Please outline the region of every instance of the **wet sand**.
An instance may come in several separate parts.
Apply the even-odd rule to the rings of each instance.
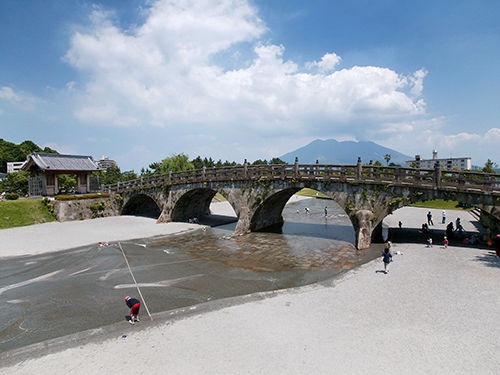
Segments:
[[[364,265],[339,278],[306,287],[250,295],[212,302],[176,311],[157,314],[153,323],[143,319],[140,324],[133,327],[125,322],[27,347],[1,356],[0,373],[86,373],[90,372],[105,373],[125,372],[139,365],[143,373],[206,374],[264,373],[271,374],[291,373],[406,374],[424,373],[443,374],[497,374],[499,368],[500,330],[496,319],[500,316],[500,301],[498,294],[500,263],[491,249],[465,245],[459,241],[445,250],[440,243],[445,225],[436,223],[433,234],[435,246],[429,249],[425,244],[426,237],[414,233],[425,220],[426,209],[406,208],[397,211],[386,220],[391,226],[401,220],[404,229],[391,231],[398,240],[393,246],[394,260],[387,275],[381,272],[383,263],[377,260]],[[468,214],[460,213],[466,231],[472,233],[475,229],[473,218]],[[454,220],[454,212],[448,211],[448,220]],[[405,229],[412,241],[405,243]],[[435,210],[434,215],[437,222],[440,211]]]

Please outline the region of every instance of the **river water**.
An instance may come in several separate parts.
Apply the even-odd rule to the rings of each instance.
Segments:
[[[296,201],[292,199],[285,208],[283,214],[285,221],[280,233],[252,233],[231,239],[236,223],[166,237],[122,242],[121,246],[126,255],[151,314],[198,304],[211,300],[306,285],[332,278],[380,255],[380,246],[375,245],[369,250],[357,251],[354,247],[354,231],[348,218],[338,205],[331,200],[311,199]],[[128,311],[124,301],[126,295],[139,297],[118,243],[103,247],[95,245],[49,254],[3,260],[0,265],[0,353],[38,342],[86,330],[125,321]],[[144,305],[140,311],[144,319],[147,315]],[[329,211],[325,218],[324,207]],[[305,214],[306,206],[311,211]]]

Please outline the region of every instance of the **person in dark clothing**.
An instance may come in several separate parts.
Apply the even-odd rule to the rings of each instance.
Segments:
[[[432,218],[432,214],[430,210],[427,215],[428,225],[434,225],[433,222]]]
[[[451,222],[447,225],[446,230],[446,236],[451,239],[454,235],[454,230],[453,223]]]
[[[388,272],[388,266],[391,261],[392,263],[392,255],[390,251],[390,245],[389,245],[387,246],[386,246],[382,255],[382,260],[384,263],[384,271],[386,275]]]
[[[500,257],[500,234],[497,234],[494,239],[494,242],[496,254],[497,257]]]
[[[131,309],[130,314],[130,318],[129,323],[131,324],[135,324],[135,322],[139,322],[139,316],[140,305],[140,301],[136,299],[129,296],[128,295],[125,299],[127,306]]]

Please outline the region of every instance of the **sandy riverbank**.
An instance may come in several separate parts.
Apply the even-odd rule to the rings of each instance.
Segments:
[[[202,374],[282,374],[329,373],[352,374],[410,374],[421,373],[444,374],[497,374],[499,367],[500,332],[497,321],[500,311],[498,292],[500,264],[492,250],[466,246],[452,246],[445,250],[440,244],[428,249],[423,238],[421,243],[395,243],[393,251],[403,253],[395,256],[388,275],[381,273],[382,263],[376,260],[335,280],[302,288],[235,298],[189,308],[177,313],[163,313],[154,316],[154,323],[143,319],[139,325],[132,327],[125,322],[101,329],[56,340],[48,347],[42,343],[0,356],[1,364],[0,373],[108,373],[127,372],[135,368],[141,373]],[[426,209],[404,208],[390,216],[386,222],[395,223],[401,220],[406,228],[419,228],[425,220]],[[475,222],[469,214],[460,213],[465,229],[472,232]],[[446,225],[435,223],[441,219],[438,210],[434,210],[436,237]],[[454,220],[455,212],[450,211],[447,218]]]
[[[197,224],[179,223],[156,224],[156,219],[146,217],[130,216],[118,216],[80,221],[62,222],[53,222],[23,227],[0,230],[0,242],[1,246],[0,257],[13,257],[39,254],[63,250],[104,242],[111,242],[170,235],[175,233],[179,233],[200,228]],[[211,210],[215,216],[235,217],[234,212],[228,202],[220,202],[211,205]]]

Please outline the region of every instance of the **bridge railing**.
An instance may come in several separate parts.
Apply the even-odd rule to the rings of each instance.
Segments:
[[[107,191],[125,191],[172,184],[227,181],[232,180],[257,180],[261,179],[272,180],[300,180],[324,182],[354,182],[380,184],[389,184],[419,186],[426,188],[436,187],[460,191],[478,191],[491,192],[500,194],[500,174],[493,174],[477,172],[441,170],[441,168],[429,169],[369,165],[360,164],[354,165],[306,164],[296,164],[258,165],[244,165],[216,168],[206,168],[148,176],[144,176],[135,180],[120,182],[103,187]]]
[[[488,192],[500,190],[500,175],[496,174],[468,171],[442,171],[441,182],[443,186],[457,187],[457,189],[475,190]]]
[[[400,167],[392,167],[368,165],[362,165],[362,179],[368,182],[377,182],[396,183],[418,185],[435,185],[435,170],[431,169],[420,169]]]

